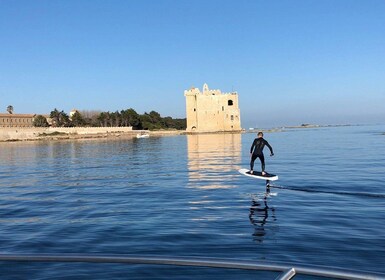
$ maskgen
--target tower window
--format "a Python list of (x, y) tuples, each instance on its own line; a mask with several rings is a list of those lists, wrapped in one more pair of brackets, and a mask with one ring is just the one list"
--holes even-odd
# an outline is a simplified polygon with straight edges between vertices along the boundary
[(228, 106), (233, 106), (233, 101), (232, 100), (228, 100)]

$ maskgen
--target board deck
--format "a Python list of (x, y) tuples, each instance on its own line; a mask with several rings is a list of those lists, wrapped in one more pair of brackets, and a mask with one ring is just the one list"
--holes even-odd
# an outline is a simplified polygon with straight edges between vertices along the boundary
[(257, 171), (254, 171), (253, 174), (250, 174), (249, 169), (238, 169), (239, 173), (243, 174), (243, 175), (251, 177), (257, 179), (267, 180), (272, 181), (278, 180), (278, 176), (274, 174), (267, 173), (263, 176), (261, 172)]

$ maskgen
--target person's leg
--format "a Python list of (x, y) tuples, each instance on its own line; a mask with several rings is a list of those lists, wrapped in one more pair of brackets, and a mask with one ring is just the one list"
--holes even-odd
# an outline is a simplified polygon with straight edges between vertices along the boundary
[(265, 162), (264, 155), (262, 154), (258, 156), (261, 162), (262, 175), (265, 175)]
[(253, 174), (254, 161), (255, 161), (257, 157), (255, 156), (257, 155), (252, 154), (250, 164), (250, 173)]

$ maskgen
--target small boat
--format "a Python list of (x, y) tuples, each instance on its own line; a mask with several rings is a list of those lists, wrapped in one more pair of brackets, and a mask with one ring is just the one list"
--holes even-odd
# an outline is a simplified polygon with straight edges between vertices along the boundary
[(143, 131), (142, 132), (137, 134), (136, 137), (139, 138), (149, 138), (150, 135), (148, 135), (150, 134)]

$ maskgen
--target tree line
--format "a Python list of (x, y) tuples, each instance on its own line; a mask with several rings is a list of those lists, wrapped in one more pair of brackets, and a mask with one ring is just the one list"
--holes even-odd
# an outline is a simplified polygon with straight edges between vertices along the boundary
[[(76, 111), (71, 117), (62, 110), (62, 112), (55, 108), (50, 114), (50, 116), (52, 123), (51, 125), (57, 127), (109, 127), (132, 126), (135, 130), (149, 129), (147, 130), (168, 129), (175, 129), (182, 130), (186, 129), (186, 119), (174, 119), (171, 117), (162, 117), (157, 111), (152, 111), (149, 113), (139, 114), (132, 108), (124, 110), (113, 112), (87, 111)], [(33, 125), (36, 127), (47, 127), (50, 125), (45, 116), (39, 115), (35, 117)]]

